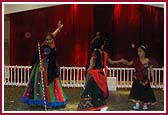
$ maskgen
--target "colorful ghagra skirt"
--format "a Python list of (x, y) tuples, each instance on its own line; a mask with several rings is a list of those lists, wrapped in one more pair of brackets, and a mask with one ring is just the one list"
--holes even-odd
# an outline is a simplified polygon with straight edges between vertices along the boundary
[[(44, 70), (41, 76), (41, 74), (39, 66), (39, 64), (38, 64), (34, 66), (30, 75), (30, 79), (28, 83), (28, 85), (24, 94), (22, 98), (21, 97), (21, 101), (28, 104), (29, 105), (42, 105), (42, 106), (46, 105), (48, 107), (57, 107), (55, 108), (65, 107), (67, 103), (67, 97), (62, 87), (61, 81), (59, 77), (55, 78), (52, 83), (51, 82), (48, 86), (47, 71), (47, 66)], [(42, 79), (43, 76), (43, 81)]]
[(91, 69), (93, 70), (89, 70), (87, 75), (88, 75), (87, 83), (86, 84), (84, 89), (81, 94), (81, 98), (77, 108), (78, 111), (98, 111), (103, 108), (106, 107), (108, 107), (105, 101), (109, 94), (108, 93), (107, 85), (106, 81), (106, 77), (102, 71)]

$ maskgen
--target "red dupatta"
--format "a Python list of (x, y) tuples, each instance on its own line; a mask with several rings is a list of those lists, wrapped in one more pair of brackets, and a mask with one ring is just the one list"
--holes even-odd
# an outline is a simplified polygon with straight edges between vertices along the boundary
[[(104, 97), (107, 97), (108, 96), (107, 83), (107, 77), (108, 71), (106, 65), (108, 59), (108, 55), (105, 51), (104, 54), (104, 65), (105, 73), (104, 71), (105, 75), (99, 74), (101, 73), (98, 73), (103, 71), (100, 69), (89, 69), (88, 72), (90, 75), (90, 76), (94, 77), (95, 82), (96, 82), (99, 87), (103, 92)], [(89, 77), (88, 79), (90, 79)]]
[(104, 64), (105, 74), (106, 78), (108, 74), (107, 65), (106, 67), (107, 64), (108, 56), (107, 52), (104, 51)]

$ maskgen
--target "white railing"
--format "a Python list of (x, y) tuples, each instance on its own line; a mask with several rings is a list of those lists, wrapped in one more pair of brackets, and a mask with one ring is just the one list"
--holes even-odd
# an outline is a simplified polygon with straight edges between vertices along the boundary
[(5, 66), (4, 71), (5, 71), (4, 74), (4, 85), (13, 85), (11, 86), (17, 85), (15, 86), (19, 85), (23, 86), (27, 85), (27, 84), (29, 80), (29, 76), (31, 75), (29, 75), (31, 70), (31, 66)]
[(60, 67), (60, 75), (62, 82), (62, 86), (65, 87), (82, 87), (84, 86), (85, 76), (84, 78), (85, 71), (85, 67)]
[[(4, 85), (19, 86), (26, 86), (29, 80), (31, 66), (6, 66), (5, 64), (4, 71), (5, 69), (4, 76)], [(63, 87), (83, 87), (85, 83), (85, 67), (60, 67), (60, 75)], [(108, 77), (111, 78), (116, 78), (112, 80), (116, 80), (116, 87), (119, 88), (131, 88), (132, 82), (132, 77), (135, 70), (133, 69), (135, 68), (108, 68)], [(164, 78), (164, 69), (162, 68), (154, 68), (154, 78), (149, 77), (151, 76), (148, 74), (149, 81), (151, 79), (153, 82), (151, 84), (152, 88), (163, 88)]]
[[(131, 88), (132, 84), (132, 78), (134, 77), (132, 77), (135, 70), (134, 68), (108, 68), (109, 72), (109, 77), (116, 77), (117, 87), (118, 88)], [(163, 87), (164, 83), (163, 85), (164, 81), (164, 68), (153, 68), (154, 72), (154, 77), (152, 78), (151, 79), (150, 72), (148, 72), (148, 78), (151, 82), (151, 87), (154, 88), (163, 88), (164, 86)]]

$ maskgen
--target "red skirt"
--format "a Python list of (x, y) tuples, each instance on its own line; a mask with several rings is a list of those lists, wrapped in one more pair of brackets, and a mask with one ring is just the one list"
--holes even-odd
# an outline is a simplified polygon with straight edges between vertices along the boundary
[(93, 77), (96, 83), (99, 87), (103, 93), (104, 97), (107, 97), (108, 95), (107, 79), (107, 78), (104, 74), (104, 72), (100, 69), (91, 69), (89, 70), (88, 71), (89, 77), (88, 78), (88, 82), (90, 78)]

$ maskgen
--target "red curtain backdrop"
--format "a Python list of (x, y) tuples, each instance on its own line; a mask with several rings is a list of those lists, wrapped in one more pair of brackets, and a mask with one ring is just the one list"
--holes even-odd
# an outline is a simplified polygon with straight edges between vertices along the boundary
[(136, 48), (138, 44), (142, 43), (148, 46), (150, 56), (157, 66), (163, 66), (164, 62), (164, 11), (162, 8), (158, 8), (150, 6), (133, 4), (129, 5), (123, 4), (109, 4), (104, 5), (98, 4), (94, 5), (90, 4), (74, 4), (72, 5), (68, 4), (66, 5), (62, 5), (41, 9), (12, 14), (10, 16), (10, 65), (30, 65), (33, 53), (37, 52), (37, 42), (42, 43), (43, 39), (43, 34), (47, 31), (53, 32), (57, 27), (57, 23), (59, 19), (63, 22), (64, 26), (62, 30), (55, 40), (56, 45), (57, 49), (57, 60), (60, 66), (85, 66), (87, 59), (90, 42), (93, 36), (97, 31), (109, 33), (110, 35), (107, 41), (107, 45), (106, 49), (112, 59), (117, 59), (121, 58), (132, 59), (137, 53)]

